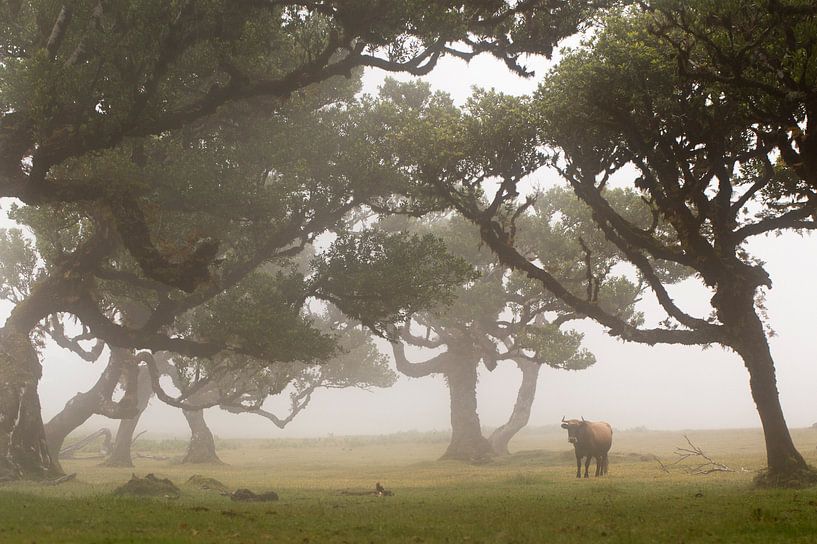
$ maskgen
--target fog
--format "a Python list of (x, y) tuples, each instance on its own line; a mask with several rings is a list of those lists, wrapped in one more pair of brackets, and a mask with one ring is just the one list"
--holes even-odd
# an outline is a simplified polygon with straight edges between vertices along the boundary
[[(530, 424), (534, 426), (558, 423), (562, 416), (604, 419), (621, 429), (644, 426), (653, 429), (756, 427), (760, 423), (749, 392), (748, 375), (736, 354), (718, 347), (706, 349), (677, 346), (649, 346), (622, 342), (605, 335), (597, 325), (587, 322), (577, 326), (586, 333), (586, 346), (597, 355), (597, 364), (583, 371), (542, 370)], [(296, 437), (357, 434), (376, 434), (415, 430), (447, 430), (449, 426), (448, 393), (442, 378), (400, 378), (394, 387), (383, 390), (319, 390), (308, 408), (282, 431), (265, 419), (251, 415), (231, 415), (214, 408), (205, 414), (213, 433), (221, 437)], [(814, 290), (810, 288), (817, 262), (813, 239), (792, 234), (755, 240), (749, 247), (751, 253), (765, 262), (775, 286), (767, 293), (768, 322), (777, 334), (771, 340), (783, 408), (791, 427), (807, 426), (817, 421), (814, 397), (817, 375), (812, 354)], [(475, 84), (517, 94), (535, 90), (537, 78), (522, 80), (488, 57), (480, 57), (469, 64), (447, 59), (425, 79), (462, 103)], [(77, 392), (93, 386), (108, 356), (91, 365), (50, 343), (43, 352), (44, 372), (40, 387), (44, 420), (48, 420)], [(481, 367), (478, 390), (479, 412), (484, 427), (501, 425), (510, 413), (521, 377), (514, 364), (504, 363), (492, 373)], [(153, 398), (140, 423), (138, 430), (185, 437), (190, 433), (181, 412)], [(694, 278), (670, 290), (679, 305), (700, 317), (709, 314), (708, 294)], [(650, 300), (645, 300), (640, 306), (651, 323), (662, 317)], [(374, 92), (384, 76), (370, 71), (365, 78), (365, 91)], [(115, 427), (116, 423), (96, 416), (82, 428)], [(545, 62), (532, 62), (542, 75)], [(379, 343), (385, 353), (391, 354), (387, 344)], [(3, 317), (10, 311), (7, 305), (2, 307)], [(409, 351), (409, 357), (416, 360), (419, 354)], [(552, 181), (542, 178), (533, 182), (548, 183)]]

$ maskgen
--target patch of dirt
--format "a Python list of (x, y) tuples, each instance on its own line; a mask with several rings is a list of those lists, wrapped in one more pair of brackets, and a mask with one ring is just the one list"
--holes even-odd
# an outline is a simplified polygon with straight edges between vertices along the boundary
[(114, 495), (125, 496), (147, 496), (173, 498), (178, 498), (181, 492), (177, 486), (168, 479), (159, 478), (152, 473), (147, 475), (143, 478), (139, 478), (134, 474), (131, 480), (114, 491)]

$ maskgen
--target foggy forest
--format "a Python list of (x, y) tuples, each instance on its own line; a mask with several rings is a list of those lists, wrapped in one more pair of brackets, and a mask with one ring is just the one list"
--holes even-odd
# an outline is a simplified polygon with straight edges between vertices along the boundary
[(74, 0), (4, 0), (0, 10), (0, 542), (814, 542), (817, 534), (817, 372), (813, 358), (817, 206), (817, 5), (811, 0)]

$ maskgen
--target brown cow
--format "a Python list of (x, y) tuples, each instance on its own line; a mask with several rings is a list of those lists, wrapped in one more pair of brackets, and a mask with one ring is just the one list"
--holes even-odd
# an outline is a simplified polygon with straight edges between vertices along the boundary
[(581, 469), (582, 459), (586, 457), (584, 478), (589, 477), (589, 466), (592, 458), (596, 458), (596, 469), (595, 476), (605, 475), (608, 471), (608, 453), (611, 447), (613, 430), (607, 422), (594, 422), (582, 420), (565, 420), (563, 416), (561, 427), (568, 430), (568, 442), (574, 445), (577, 464), (577, 478), (581, 478)]

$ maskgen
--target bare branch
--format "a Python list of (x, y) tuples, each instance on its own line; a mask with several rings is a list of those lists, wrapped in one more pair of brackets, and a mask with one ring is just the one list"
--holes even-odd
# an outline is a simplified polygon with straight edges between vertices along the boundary
[(405, 354), (405, 348), (403, 342), (391, 342), (393, 352), (397, 369), (402, 373), (408, 376), (417, 378), (427, 376), (434, 373), (439, 373), (443, 371), (449, 356), (447, 352), (441, 354), (421, 363), (413, 363), (408, 360)]
[(802, 206), (802, 207), (789, 211), (779, 216), (763, 219), (755, 223), (749, 224), (739, 229), (735, 233), (736, 240), (744, 240), (750, 237), (783, 229), (797, 229), (812, 230), (817, 229), (817, 224), (814, 220), (806, 221), (805, 219), (817, 215), (817, 201), (815, 201)]
[(724, 464), (716, 461), (704, 453), (702, 449), (692, 443), (687, 435), (683, 435), (687, 442), (688, 447), (677, 447), (675, 453), (679, 458), (672, 464), (677, 464), (691, 458), (703, 459), (703, 462), (687, 470), (691, 474), (699, 474), (703, 475), (715, 472), (734, 472), (735, 470)]
[(283, 429), (310, 403), (313, 392), (317, 389), (318, 385), (312, 385), (294, 398), (292, 404), (289, 414), (285, 418), (280, 418), (271, 412), (258, 408), (246, 409), (239, 405), (221, 405), (221, 408), (232, 413), (252, 413), (264, 417), (274, 423), (278, 428)]

